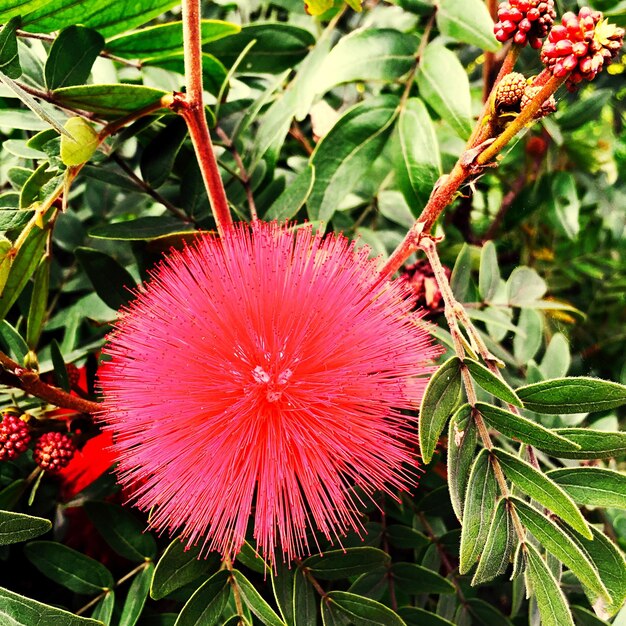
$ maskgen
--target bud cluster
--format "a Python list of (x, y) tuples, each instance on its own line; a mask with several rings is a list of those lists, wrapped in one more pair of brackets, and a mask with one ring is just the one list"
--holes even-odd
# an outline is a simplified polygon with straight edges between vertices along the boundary
[(602, 13), (585, 7), (576, 14), (568, 12), (563, 15), (561, 24), (553, 27), (542, 49), (541, 59), (554, 76), (561, 77), (568, 76), (568, 86), (572, 87), (583, 80), (593, 80), (599, 71), (617, 55), (623, 44), (624, 30), (602, 19)]
[[(496, 87), (494, 104), (496, 113), (500, 115), (510, 113), (518, 113), (530, 103), (537, 95), (542, 88), (536, 85), (529, 79), (527, 80), (521, 73), (513, 72), (503, 77)], [(535, 115), (536, 120), (556, 111), (556, 100), (551, 95), (542, 105)]]
[(13, 460), (27, 450), (31, 437), (29, 430), (28, 425), (17, 416), (5, 412), (0, 423), (0, 461), (6, 461)]
[(47, 471), (51, 472), (55, 472), (60, 470), (67, 466), (74, 456), (76, 449), (71, 437), (65, 434), (58, 432), (49, 432), (42, 435), (36, 443), (34, 451), (34, 459), (38, 466)]
[(547, 34), (554, 21), (556, 14), (554, 7), (554, 0), (510, 0), (500, 4), (498, 11), (498, 21), (493, 28), (497, 41), (504, 42), (512, 39), (514, 43), (523, 46), (527, 44), (536, 49), (541, 48), (542, 40)]

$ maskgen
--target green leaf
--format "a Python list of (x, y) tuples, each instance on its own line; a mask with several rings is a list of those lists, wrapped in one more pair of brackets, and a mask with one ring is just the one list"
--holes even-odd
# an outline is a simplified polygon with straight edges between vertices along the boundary
[(594, 615), (594, 614), (583, 607), (575, 605), (572, 605), (570, 608), (578, 626), (609, 626), (608, 622), (600, 619)]
[(154, 600), (159, 600), (164, 598), (174, 591), (208, 573), (219, 566), (219, 560), (214, 554), (204, 559), (201, 547), (197, 546), (186, 547), (184, 542), (180, 538), (176, 538), (169, 545), (157, 563), (152, 582), (150, 594)]
[(546, 379), (564, 377), (567, 373), (570, 367), (571, 359), (569, 347), (567, 338), (561, 333), (555, 333), (552, 337), (541, 362), (540, 369)]
[[(182, 52), (183, 46), (183, 30), (181, 20), (147, 27), (130, 33), (125, 33), (109, 40), (106, 44), (106, 51), (118, 57), (129, 59), (151, 59), (169, 56), (174, 53)], [(202, 19), (201, 24), (201, 42), (205, 44), (240, 32), (241, 27), (236, 24), (219, 20)]]
[(592, 526), (593, 541), (577, 536), (576, 539), (596, 567), (602, 581), (610, 595), (611, 601), (607, 603), (601, 597), (596, 599), (596, 593), (585, 590), (596, 613), (604, 619), (610, 618), (623, 608), (626, 597), (626, 563), (622, 551), (609, 539), (601, 532)]
[(285, 624), (270, 606), (262, 597), (251, 582), (238, 570), (233, 570), (232, 573), (239, 589), (242, 600), (247, 605), (250, 610), (261, 622), (267, 626), (285, 626)]
[(45, 198), (48, 187), (47, 183), (53, 179), (59, 173), (51, 168), (49, 162), (45, 161), (35, 170), (25, 182), (20, 193), (20, 208), (25, 209), (30, 208), (40, 202)]
[(465, 358), (464, 363), (468, 368), (473, 379), (479, 386), (499, 399), (507, 403), (522, 408), (523, 404), (513, 389), (501, 378), (497, 376), (484, 366), (475, 360)]
[(316, 93), (322, 94), (338, 84), (357, 81), (380, 81), (391, 82), (397, 80), (410, 71), (415, 61), (415, 52), (418, 43), (415, 37), (394, 29), (386, 29), (363, 28), (355, 30), (341, 38), (325, 59), (316, 75), (315, 88)]
[(24, 514), (5, 511), (0, 511), (0, 545), (6, 545), (14, 543), (18, 543), (38, 536), (50, 530), (52, 526), (49, 520)]
[(102, 252), (88, 248), (76, 248), (75, 254), (80, 264), (83, 268), (98, 295), (107, 305), (114, 309), (118, 309), (122, 306), (128, 304), (134, 297), (130, 290), (136, 287), (135, 281), (129, 273), (111, 257)]
[(0, 341), (5, 345), (9, 352), (18, 363), (23, 363), (28, 352), (28, 346), (17, 330), (6, 320), (2, 320), (0, 323)]
[(187, 126), (182, 117), (178, 116), (166, 122), (165, 126), (154, 136), (144, 149), (140, 162), (140, 168), (143, 179), (153, 188), (157, 188), (165, 183), (172, 170), (174, 163), (187, 135)]
[(106, 625), (110, 624), (115, 606), (115, 591), (108, 591), (96, 606), (91, 616), (92, 619), (98, 620)]
[(446, 361), (432, 376), (425, 390), (420, 409), (419, 430), (419, 440), (421, 454), (425, 464), (430, 463), (440, 435), (443, 430), (448, 419), (460, 400), (462, 388), (461, 369), (461, 361), (455, 356)]
[(49, 52), (44, 71), (47, 88), (52, 90), (73, 85), (79, 85), (85, 83), (90, 75), (93, 64), (104, 46), (104, 39), (101, 34), (94, 30), (80, 26), (72, 25), (62, 30), (56, 38)]
[(457, 256), (450, 279), (450, 286), (456, 299), (460, 302), (464, 301), (469, 290), (470, 284), (472, 265), (472, 256), (470, 246), (464, 243), (461, 248)]
[(77, 616), (62, 609), (44, 604), (0, 587), (0, 616), (7, 626), (29, 626), (38, 625), (71, 626), (103, 626), (101, 621)]
[(229, 579), (230, 575), (227, 570), (221, 570), (214, 575), (197, 589), (184, 606), (175, 622), (175, 626), (216, 626), (221, 624), (220, 619), (227, 603), (230, 592)]
[(525, 308), (520, 313), (517, 328), (517, 332), (513, 339), (513, 350), (515, 357), (520, 364), (527, 364), (529, 360), (533, 358), (541, 346), (543, 338), (543, 317), (535, 309)]
[(314, 555), (308, 558), (302, 563), (302, 567), (306, 568), (311, 571), (316, 578), (323, 580), (337, 580), (344, 579), (350, 576), (359, 575), (378, 566), (389, 564), (390, 558), (388, 554), (376, 548), (363, 546), (351, 548), (345, 550), (334, 550), (326, 552), (322, 555)]
[(327, 616), (330, 612), (330, 619), (334, 621), (333, 613), (348, 619), (350, 624), (357, 626), (406, 626), (404, 621), (390, 609), (374, 600), (347, 592), (339, 591), (331, 591), (326, 596), (325, 600), (322, 604), (322, 614), (325, 626), (335, 621), (329, 622)]
[(501, 498), (496, 507), (479, 563), (472, 581), (473, 586), (483, 584), (504, 573), (509, 565), (516, 538), (511, 517), (508, 508), (508, 503), (505, 498)]
[(430, 43), (423, 53), (417, 77), (420, 96), (435, 110), (440, 117), (448, 122), (461, 138), (467, 139), (471, 132), (473, 122), (472, 118), (469, 82), (466, 72), (456, 55), (439, 43)]
[(398, 127), (403, 160), (412, 189), (420, 207), (425, 205), (435, 184), (442, 172), (442, 167), (438, 141), (433, 123), (423, 102), (418, 98), (409, 98), (400, 113)]
[(491, 626), (512, 626), (512, 622), (506, 617), (494, 606), (484, 601), (477, 598), (467, 598), (466, 602), (466, 606), (474, 624), (483, 624)]
[(209, 52), (223, 62), (226, 67), (233, 65), (243, 50), (247, 47), (250, 42), (256, 41), (240, 66), (240, 71), (247, 73), (268, 73), (277, 74), (292, 68), (308, 54), (310, 48), (315, 44), (315, 40), (308, 30), (295, 26), (282, 23), (274, 23), (268, 22), (243, 26), (240, 32), (222, 40), (209, 43), (203, 47), (203, 52)]
[(410, 527), (399, 524), (392, 524), (386, 527), (385, 531), (388, 539), (391, 544), (396, 547), (406, 549), (420, 549), (429, 544), (430, 540), (426, 535)]
[(147, 532), (144, 524), (126, 509), (118, 505), (106, 502), (89, 501), (84, 504), (84, 509), (91, 521), (110, 547), (119, 555), (131, 561), (141, 562), (147, 559), (152, 559), (156, 556), (157, 548), (156, 543), (152, 535)]
[(108, 118), (121, 117), (129, 113), (156, 103), (164, 96), (169, 95), (164, 91), (141, 85), (123, 84), (90, 84), (65, 87), (53, 91), (53, 97), (59, 104), (70, 107), (92, 112)]
[(594, 591), (595, 595), (607, 596), (607, 591), (597, 571), (586, 555), (581, 549), (564, 531), (551, 520), (529, 505), (515, 497), (511, 497), (510, 501), (514, 505), (519, 518), (522, 523), (533, 536), (552, 554), (563, 563), (578, 577), (581, 582)]
[(532, 587), (532, 591), (537, 603), (541, 617), (541, 626), (574, 626), (574, 622), (568, 607), (566, 599), (559, 585), (534, 546), (526, 544), (526, 555), (528, 578)]
[(89, 232), (89, 236), (94, 238), (103, 239), (133, 241), (148, 241), (175, 235), (187, 235), (199, 232), (194, 227), (184, 223), (180, 219), (167, 216), (147, 216), (131, 220), (111, 223), (104, 223), (96, 227)]
[(271, 579), (273, 594), (281, 614), (282, 619), (290, 626), (294, 626), (294, 606), (295, 576), (300, 571), (296, 568), (292, 568), (290, 563), (275, 562), (276, 570), (272, 572)]
[(318, 622), (317, 616), (318, 606), (318, 595), (304, 573), (299, 567), (294, 576), (293, 605), (294, 609), (293, 616), (293, 622), (294, 626), (317, 626)]
[(61, 350), (56, 339), (52, 339), (50, 346), (51, 357), (54, 370), (55, 381), (57, 385), (67, 392), (70, 392), (70, 384), (67, 370)]
[(516, 391), (528, 410), (546, 414), (566, 414), (609, 410), (626, 404), (626, 386), (615, 382), (589, 377), (569, 377), (549, 380), (521, 387)]
[(97, 30), (106, 38), (132, 29), (152, 20), (178, 4), (178, 0), (134, 0), (130, 2), (112, 2), (108, 0), (82, 0), (78, 2), (74, 0), (49, 0), (45, 2), (37, 2), (30, 8), (29, 12), (22, 11), (26, 30), (46, 33), (62, 29), (75, 24), (80, 24)]
[[(14, 258), (13, 245), (11, 241), (0, 234), (0, 295), (2, 294), (10, 272)], [(0, 230), (7, 230), (2, 228), (0, 223)]]
[(618, 457), (626, 454), (626, 432), (616, 432), (595, 430), (587, 428), (562, 428), (554, 430), (554, 432), (580, 446), (580, 448), (574, 451), (560, 452), (550, 447), (546, 447), (545, 451), (553, 455), (561, 458), (574, 459), (604, 459)]
[[(203, 87), (206, 91), (218, 96), (223, 85), (226, 81), (228, 77), (227, 70), (221, 62), (212, 55), (208, 53), (202, 53), (202, 65)], [(182, 52), (165, 57), (150, 58), (142, 61), (142, 65), (153, 66), (165, 69), (169, 71), (184, 74), (184, 56)]]
[(457, 518), (462, 522), (463, 514), (463, 507), (472, 463), (474, 459), (474, 455), (478, 436), (476, 426), (471, 413), (471, 408), (470, 404), (464, 404), (455, 414), (450, 421), (448, 439), (448, 483), (450, 494), (450, 499)]
[(586, 537), (591, 538), (591, 532), (586, 521), (573, 501), (564, 490), (557, 485), (539, 470), (520, 458), (495, 447), (492, 452), (498, 460), (507, 478), (521, 490), (542, 505), (557, 515), (576, 530)]
[(507, 292), (509, 304), (513, 306), (523, 306), (541, 299), (547, 290), (547, 286), (544, 280), (539, 276), (535, 270), (527, 267), (522, 266), (514, 269), (507, 282)]
[(143, 610), (147, 598), (154, 569), (154, 563), (148, 563), (146, 567), (134, 578), (129, 588), (127, 596), (123, 606), (121, 616), (119, 622), (119, 626), (135, 626)]
[(312, 191), (307, 203), (311, 219), (326, 221), (330, 220), (341, 202), (355, 187), (381, 152), (390, 134), (392, 125), (397, 115), (398, 98), (387, 95), (371, 98), (348, 109), (328, 133), (317, 145), (310, 162), (315, 166), (315, 180)]
[(479, 290), (484, 302), (490, 302), (495, 295), (501, 280), (496, 248), (495, 244), (491, 241), (487, 241), (483, 246), (481, 250), (479, 277)]
[(0, 31), (0, 83), (2, 73), (12, 79), (16, 79), (20, 77), (22, 73), (18, 50), (17, 38), (16, 31), (20, 27), (21, 19), (17, 16), (12, 18), (6, 22)]
[(553, 175), (551, 190), (551, 197), (554, 206), (554, 210), (558, 223), (568, 238), (572, 240), (576, 239), (580, 230), (579, 215), (581, 203), (577, 193), (574, 175), (571, 172), (559, 171)]
[(442, 34), (462, 42), (474, 45), (488, 51), (496, 51), (501, 47), (494, 35), (494, 23), (483, 0), (465, 0), (461, 3), (456, 0), (439, 0), (436, 16), (437, 26)]
[(570, 495), (574, 501), (584, 505), (602, 507), (613, 507), (626, 509), (626, 475), (612, 470), (596, 467), (576, 467), (574, 468), (561, 468), (550, 471), (547, 475)]
[(432, 570), (414, 563), (394, 563), (391, 569), (394, 579), (400, 589), (409, 594), (413, 595), (417, 595), (421, 593), (448, 594), (455, 593), (455, 587), (450, 581)]
[(435, 614), (418, 607), (407, 607), (400, 607), (397, 612), (400, 617), (406, 622), (407, 626), (454, 626), (454, 624), (448, 620)]
[(280, 222), (291, 219), (294, 217), (306, 202), (313, 188), (315, 180), (315, 168), (312, 164), (308, 164), (295, 178), (277, 198), (271, 205), (264, 216), (264, 221), (269, 221), (276, 220)]
[(466, 574), (479, 557), (483, 550), (489, 531), (496, 503), (498, 489), (488, 450), (483, 449), (476, 458), (471, 470), (464, 506), (463, 522), (461, 536), (459, 573)]
[(543, 450), (569, 452), (578, 450), (578, 444), (561, 435), (555, 430), (550, 430), (520, 415), (515, 414), (507, 410), (484, 403), (478, 402), (475, 407), (481, 414), (487, 423), (504, 435), (518, 440)]
[(29, 347), (34, 350), (38, 343), (46, 319), (50, 276), (50, 260), (44, 257), (35, 273), (34, 279), (34, 283), (27, 320), (26, 341)]
[(95, 595), (114, 587), (114, 580), (108, 569), (98, 562), (62, 544), (51, 541), (37, 541), (26, 544), (23, 551), (34, 566), (46, 576), (57, 583), (79, 594)]
[(81, 165), (89, 160), (98, 148), (99, 143), (99, 139), (98, 135), (91, 125), (84, 119), (80, 117), (73, 117), (68, 119), (64, 127), (72, 137), (61, 135), (60, 155), (62, 162), (68, 166), (74, 166)]
[(48, 234), (48, 230), (35, 226), (28, 235), (13, 260), (12, 266), (4, 289), (0, 297), (0, 319), (4, 318), (16, 300), (19, 296), (39, 264), (44, 250)]

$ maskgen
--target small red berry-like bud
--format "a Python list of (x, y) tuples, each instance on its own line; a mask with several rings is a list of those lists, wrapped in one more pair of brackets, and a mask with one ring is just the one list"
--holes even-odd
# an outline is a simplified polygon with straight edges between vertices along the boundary
[(66, 364), (66, 369), (68, 376), (69, 383), (71, 388), (77, 386), (80, 378), (80, 373), (78, 367), (72, 363)]
[(542, 49), (541, 59), (555, 77), (568, 77), (568, 86), (570, 90), (583, 79), (592, 80), (619, 52), (623, 44), (624, 30), (604, 20), (601, 12), (592, 10), (586, 7), (581, 9), (577, 15), (572, 12), (565, 12), (560, 23), (552, 29)]
[(530, 156), (538, 159), (544, 156), (548, 148), (548, 144), (543, 137), (534, 136), (529, 138), (526, 144), (526, 153)]
[(29, 429), (26, 423), (16, 416), (6, 413), (2, 417), (0, 424), (0, 461), (13, 460), (26, 451), (31, 439)]
[(34, 451), (34, 459), (38, 466), (47, 471), (52, 472), (56, 472), (67, 466), (75, 454), (76, 449), (70, 436), (59, 432), (49, 432), (42, 435), (36, 443)]
[(498, 21), (494, 26), (494, 33), (499, 41), (513, 40), (517, 45), (524, 46), (528, 43), (535, 48), (539, 47), (537, 42), (542, 40), (547, 34), (554, 21), (556, 14), (554, 7), (554, 0), (510, 0), (506, 2), (501, 2), (498, 11)]

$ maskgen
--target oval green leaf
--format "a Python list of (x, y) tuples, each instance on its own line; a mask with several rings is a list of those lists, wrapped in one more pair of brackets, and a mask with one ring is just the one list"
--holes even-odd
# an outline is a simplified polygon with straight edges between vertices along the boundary
[(419, 440), (421, 454), (425, 464), (430, 462), (440, 436), (448, 419), (460, 401), (462, 388), (461, 369), (461, 360), (455, 356), (446, 361), (432, 376), (426, 388), (420, 408), (419, 431)]
[(50, 530), (52, 526), (50, 521), (46, 519), (23, 514), (6, 511), (0, 511), (0, 545), (6, 545), (14, 543), (18, 543), (38, 536)]
[(499, 399), (509, 404), (522, 408), (523, 404), (513, 389), (503, 380), (477, 361), (470, 359), (465, 359), (464, 363), (468, 368), (473, 379), (479, 386)]
[(558, 450), (563, 452), (578, 451), (578, 444), (553, 431), (546, 428), (522, 416), (489, 404), (478, 402), (475, 407), (481, 414), (489, 425), (504, 435), (518, 440), (546, 451), (553, 451)]
[(132, 561), (140, 562), (148, 559), (152, 559), (156, 556), (157, 548), (156, 543), (152, 535), (146, 531), (145, 524), (141, 522), (130, 512), (121, 506), (106, 502), (89, 501), (85, 503), (84, 508), (88, 516), (98, 531), (113, 550), (121, 556)]
[(302, 563), (302, 567), (310, 570), (316, 578), (323, 580), (338, 580), (361, 574), (373, 568), (383, 565), (388, 565), (391, 557), (383, 551), (372, 547), (355, 547), (344, 550), (335, 550), (312, 556), (307, 559)]
[(325, 624), (334, 624), (336, 621), (330, 621), (326, 615), (330, 614), (330, 620), (334, 620), (333, 613), (339, 615), (342, 623), (347, 619), (349, 623), (359, 626), (375, 625), (382, 626), (406, 626), (403, 620), (393, 611), (380, 603), (368, 598), (347, 592), (339, 591), (331, 591), (326, 596), (325, 600), (322, 604), (322, 616)]
[(221, 570), (215, 574), (197, 589), (184, 606), (176, 621), (174, 626), (213, 626), (218, 624), (229, 597), (230, 591), (228, 582), (230, 574), (227, 570)]
[(626, 509), (626, 475), (612, 470), (596, 467), (576, 467), (572, 468), (561, 468), (553, 470), (547, 473), (548, 477), (566, 491), (574, 501), (584, 505), (602, 507), (612, 507)]
[(489, 531), (498, 493), (498, 489), (489, 453), (486, 449), (482, 449), (476, 458), (471, 470), (464, 506), (464, 515), (461, 536), (459, 573), (466, 574), (482, 553)]
[(128, 590), (127, 596), (123, 606), (119, 622), (119, 626), (135, 626), (141, 615), (147, 598), (154, 569), (154, 563), (148, 563), (146, 567), (134, 578)]
[(602, 411), (620, 407), (626, 403), (626, 386), (615, 382), (589, 377), (568, 377), (548, 380), (518, 388), (517, 393), (529, 410), (546, 414), (565, 414)]
[(88, 618), (80, 617), (62, 609), (41, 603), (0, 587), (0, 616), (5, 624), (12, 626), (51, 625), (58, 626), (103, 626), (101, 621)]
[(471, 408), (470, 404), (464, 404), (455, 414), (450, 421), (448, 439), (448, 485), (450, 492), (450, 499), (457, 518), (462, 522), (464, 502), (471, 468), (473, 460), (478, 436), (476, 426), (471, 414)]
[(254, 615), (266, 626), (287, 626), (270, 606), (262, 597), (251, 582), (238, 570), (233, 570), (232, 575), (233, 575), (243, 601)]
[(482, 0), (464, 0), (460, 2), (456, 0), (439, 0), (436, 15), (437, 25), (441, 33), (458, 41), (474, 45), (484, 50), (493, 52), (499, 49), (500, 45), (494, 35), (494, 23), (485, 4)]
[(180, 538), (176, 538), (169, 545), (157, 563), (152, 582), (150, 594), (154, 600), (159, 600), (164, 598), (174, 591), (219, 567), (220, 560), (214, 553), (205, 558), (203, 557), (201, 547), (197, 546), (186, 547), (185, 543)]
[(451, 581), (431, 569), (414, 563), (394, 563), (391, 569), (394, 579), (401, 590), (411, 595), (419, 595), (420, 593), (449, 594), (455, 593), (455, 588)]
[(60, 153), (61, 159), (66, 166), (75, 166), (80, 165), (88, 161), (98, 148), (99, 143), (99, 139), (98, 135), (90, 124), (85, 119), (78, 117), (72, 117), (65, 123), (64, 127), (72, 137), (62, 135), (61, 140)]
[(510, 501), (515, 508), (520, 520), (527, 530), (552, 554), (564, 564), (578, 577), (581, 582), (594, 591), (598, 595), (609, 598), (608, 592), (601, 579), (598, 572), (583, 550), (558, 526), (549, 518), (518, 498), (512, 497)]
[(91, 558), (64, 545), (53, 541), (37, 541), (25, 545), (24, 552), (33, 565), (46, 576), (57, 583), (79, 594), (91, 594), (96, 595), (114, 587), (114, 580), (109, 570), (100, 563)]
[(446, 120), (459, 135), (462, 139), (467, 139), (471, 132), (473, 122), (472, 117), (469, 83), (467, 73), (456, 55), (439, 43), (430, 43), (423, 53), (417, 78), (420, 96), (434, 109), (441, 118)]

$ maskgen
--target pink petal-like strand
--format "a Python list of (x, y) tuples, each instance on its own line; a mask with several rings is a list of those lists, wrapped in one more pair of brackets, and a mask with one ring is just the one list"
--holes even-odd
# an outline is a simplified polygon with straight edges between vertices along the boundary
[(237, 225), (221, 239), (204, 235), (194, 245), (167, 257), (128, 309), (123, 311), (104, 352), (111, 358), (101, 373), (105, 427), (113, 432), (120, 482), (134, 492), (134, 502), (143, 510), (153, 509), (150, 524), (157, 529), (181, 530), (189, 545), (203, 541), (205, 548), (234, 556), (243, 544), (250, 519), (260, 554), (273, 560), (276, 546), (289, 559), (309, 552), (309, 531), (320, 531), (331, 542), (351, 530), (362, 530), (355, 486), (369, 497), (380, 489), (393, 495), (414, 485), (417, 458), (414, 411), (418, 408), (437, 351), (415, 313), (405, 285), (380, 280), (377, 260), (368, 258), (369, 251), (336, 234), (316, 235), (310, 227), (290, 229), (275, 223), (258, 223), (253, 226)]

